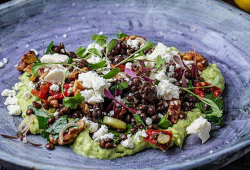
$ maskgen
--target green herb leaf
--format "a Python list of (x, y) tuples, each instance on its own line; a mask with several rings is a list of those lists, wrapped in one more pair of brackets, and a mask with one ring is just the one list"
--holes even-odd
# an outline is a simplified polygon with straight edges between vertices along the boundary
[(143, 52), (145, 50), (152, 48), (156, 47), (155, 46), (151, 41), (147, 41), (145, 45), (137, 51), (135, 52), (138, 53)]
[(158, 68), (162, 67), (164, 68), (165, 66), (165, 62), (159, 54), (157, 57), (157, 63), (155, 67), (156, 69), (160, 69)]
[(219, 78), (220, 78), (218, 74), (213, 81), (210, 86), (212, 87), (217, 85), (219, 82)]
[(123, 33), (119, 30), (118, 29), (118, 34), (115, 35), (120, 39), (121, 39), (128, 36), (128, 35)]
[(70, 56), (67, 63), (70, 64), (72, 63), (72, 58)]
[(100, 50), (99, 52), (99, 50), (95, 48), (90, 48), (92, 49), (88, 49), (88, 50), (90, 53), (95, 55), (96, 56), (100, 56), (101, 58), (102, 54)]
[(115, 68), (113, 69), (109, 72), (103, 76), (103, 78), (108, 79), (112, 78), (117, 75), (120, 71), (120, 68)]
[(51, 41), (47, 49), (45, 54), (49, 54), (49, 52), (53, 51), (51, 49), (54, 44), (54, 43), (55, 42)]
[(53, 125), (46, 130), (46, 132), (54, 134), (59, 134), (62, 128), (67, 124), (67, 119), (65, 114), (64, 116), (62, 116), (57, 120), (56, 121)]
[(39, 128), (40, 129), (47, 129), (48, 127), (48, 126), (47, 122), (49, 118), (47, 117), (40, 116), (36, 116), (37, 120), (38, 120)]
[(99, 35), (95, 34), (93, 35), (92, 36), (92, 40), (96, 42), (94, 43), (100, 44), (98, 45), (102, 46), (106, 43), (108, 38), (106, 36), (102, 35)]
[(108, 53), (113, 49), (117, 41), (116, 39), (112, 39), (108, 44), (106, 48), (106, 54), (105, 54), (107, 58)]
[(73, 97), (65, 97), (63, 100), (63, 105), (64, 103), (65, 107), (70, 107), (68, 108), (74, 109), (79, 105), (77, 104), (81, 104), (84, 99), (83, 95), (82, 97), (79, 93)]
[(104, 123), (103, 122), (102, 118), (98, 117), (97, 119), (100, 123)]
[(41, 135), (42, 137), (47, 139), (49, 142), (49, 133), (45, 131), (47, 130), (43, 130), (41, 133)]
[(117, 132), (117, 130), (111, 129), (109, 129), (108, 132), (110, 132), (114, 134), (116, 136), (118, 136), (122, 133)]
[(143, 124), (145, 127), (145, 125), (140, 116), (135, 114), (133, 114), (133, 116), (136, 122), (136, 124)]
[(78, 48), (76, 54), (77, 55), (81, 58), (82, 58), (84, 53), (85, 53), (86, 49), (82, 46)]
[(31, 66), (31, 70), (32, 72), (34, 77), (38, 76), (38, 72), (37, 72), (39, 68), (41, 68), (43, 66), (47, 65), (51, 65), (51, 63), (35, 63)]
[(37, 56), (36, 56), (38, 64), (39, 63), (41, 63), (40, 58)]
[(211, 122), (215, 122), (212, 124), (216, 125), (221, 126), (225, 125), (223, 123), (223, 118), (221, 117), (219, 118), (216, 116), (208, 114), (207, 116), (206, 114), (206, 119)]
[(99, 69), (105, 66), (106, 65), (106, 61), (101, 61), (101, 62), (94, 64), (89, 63), (88, 66), (89, 67), (90, 67), (94, 70)]
[(90, 53), (86, 53), (82, 58), (86, 59), (90, 58), (92, 54)]
[(43, 111), (40, 109), (38, 109), (34, 107), (31, 105), (27, 106), (27, 109), (31, 109), (30, 108), (33, 110), (34, 114), (34, 115), (44, 117), (52, 117), (53, 115)]
[(123, 82), (115, 84), (115, 85), (111, 87), (111, 92), (114, 93), (116, 89), (123, 90), (127, 88), (128, 88), (128, 82), (127, 81), (123, 81)]
[(167, 129), (168, 127), (172, 127), (173, 124), (167, 119), (168, 115), (169, 114), (165, 114), (160, 120), (158, 124), (161, 128)]

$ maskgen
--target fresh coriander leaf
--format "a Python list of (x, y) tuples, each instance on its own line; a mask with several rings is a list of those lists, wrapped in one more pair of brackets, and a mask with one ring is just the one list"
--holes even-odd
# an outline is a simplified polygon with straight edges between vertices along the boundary
[(55, 42), (51, 41), (47, 49), (45, 54), (49, 54), (49, 52), (53, 51), (51, 49), (54, 44), (54, 43)]
[(90, 67), (94, 70), (99, 69), (105, 66), (106, 65), (106, 61), (101, 61), (101, 62), (94, 64), (89, 63), (88, 66), (89, 67)]
[(72, 58), (70, 56), (67, 63), (70, 64), (72, 63)]
[(100, 50), (99, 52), (99, 50), (95, 48), (90, 48), (92, 49), (88, 49), (88, 50), (90, 53), (95, 55), (96, 56), (100, 56), (101, 58), (102, 54)]
[(120, 71), (120, 68), (115, 68), (113, 69), (109, 72), (103, 76), (103, 78), (108, 79), (112, 78), (117, 75)]
[(96, 119), (101, 123), (103, 123), (102, 117), (101, 119), (100, 117)]
[(108, 44), (106, 48), (106, 54), (105, 54), (107, 58), (108, 53), (114, 48), (117, 41), (116, 39), (112, 39)]
[(126, 131), (124, 134), (131, 134), (130, 129), (134, 126), (131, 124), (127, 124)]
[(211, 115), (206, 115), (206, 119), (211, 122), (214, 122), (214, 125), (223, 126), (223, 118), (222, 117), (218, 118), (217, 116)]
[(88, 54), (85, 54), (82, 58), (86, 59), (90, 58), (92, 54), (90, 53), (86, 53)]
[(47, 132), (51, 134), (51, 133), (54, 134), (59, 134), (62, 128), (67, 124), (67, 119), (65, 114), (64, 116), (62, 116), (57, 120), (56, 121), (53, 125), (49, 127), (46, 131)]
[(189, 83), (188, 88), (192, 88), (193, 84), (192, 86), (192, 80), (189, 80)]
[(134, 106), (133, 105), (132, 103), (125, 103), (126, 106), (130, 108)]
[(31, 70), (34, 77), (38, 76), (38, 72), (37, 72), (40, 67), (47, 65), (51, 65), (51, 63), (35, 63), (31, 66)]
[(133, 114), (133, 116), (136, 122), (136, 124), (143, 124), (145, 127), (145, 125), (140, 116), (135, 114)]
[(124, 89), (128, 88), (128, 82), (126, 81), (124, 81), (118, 84), (117, 83), (118, 86), (119, 91), (120, 90), (124, 90)]
[(79, 105), (77, 104), (81, 104), (84, 99), (84, 97), (82, 97), (79, 93), (73, 97), (65, 97), (63, 100), (63, 105), (64, 103), (65, 107), (70, 107), (68, 108), (74, 109)]
[(45, 131), (47, 130), (43, 130), (41, 133), (41, 135), (42, 137), (47, 139), (49, 142), (49, 133)]
[(77, 55), (81, 58), (83, 57), (83, 55), (87, 49), (86, 49), (82, 46), (78, 48), (76, 54)]
[(45, 131), (48, 127), (47, 120), (48, 122), (49, 117), (37, 116), (36, 117), (38, 121), (39, 127), (39, 129), (45, 129)]
[(59, 138), (59, 134), (53, 134), (53, 140), (55, 141)]
[(162, 68), (160, 67), (165, 67), (165, 62), (159, 54), (157, 57), (157, 63), (155, 67), (157, 69)]
[(102, 46), (106, 43), (108, 38), (106, 36), (102, 35), (99, 35), (95, 34), (93, 35), (92, 36), (92, 40), (96, 42), (94, 43), (100, 44), (98, 45)]
[(167, 119), (168, 115), (169, 114), (165, 114), (160, 120), (158, 124), (161, 128), (167, 129), (168, 127), (172, 127), (173, 124)]
[(33, 110), (34, 114), (34, 115), (44, 117), (52, 117), (53, 115), (43, 111), (40, 109), (38, 109), (34, 107), (31, 105), (30, 105), (26, 108), (29, 109), (31, 108)]
[(118, 29), (118, 34), (115, 35), (120, 39), (125, 38), (123, 37), (128, 37), (128, 35), (123, 33), (119, 30)]

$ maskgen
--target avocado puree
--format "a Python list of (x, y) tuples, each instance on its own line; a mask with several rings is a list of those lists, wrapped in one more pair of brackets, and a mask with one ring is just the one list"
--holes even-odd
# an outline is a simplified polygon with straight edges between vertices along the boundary
[(225, 82), (223, 76), (221, 72), (218, 68), (216, 64), (209, 64), (209, 66), (204, 70), (202, 72), (200, 76), (203, 78), (204, 78), (205, 81), (209, 83), (212, 83), (214, 79), (218, 74), (219, 77), (219, 81), (217, 85), (216, 86), (222, 90), (220, 91), (223, 91), (225, 86)]
[[(134, 148), (131, 149), (123, 147), (121, 144), (117, 145), (117, 148), (111, 149), (103, 149), (99, 147), (99, 143), (92, 140), (90, 136), (89, 135), (89, 131), (90, 130), (86, 129), (84, 131), (80, 133), (71, 147), (75, 153), (83, 156), (87, 156), (92, 158), (107, 159), (113, 159), (130, 155), (132, 155), (145, 149), (150, 148), (150, 145), (141, 138), (141, 142), (137, 142), (134, 138), (133, 134), (132, 138), (134, 142)], [(173, 141), (171, 147), (174, 143), (175, 144), (180, 147), (181, 147), (184, 140), (187, 135), (186, 131), (186, 127), (188, 127), (193, 121), (201, 116), (206, 116), (201, 113), (199, 109), (193, 109), (192, 111), (188, 112), (187, 113), (187, 118), (184, 120), (179, 119), (177, 123), (170, 128), (168, 130), (172, 131), (173, 135)]]
[[(32, 95), (29, 99), (24, 97), (23, 98), (24, 93), (29, 92), (32, 90), (28, 85), (30, 81), (28, 75), (29, 75), (26, 71), (24, 74), (19, 77), (20, 80), (21, 78), (21, 82), (18, 82), (23, 84), (22, 86), (18, 87), (18, 92), (16, 96), (18, 99), (18, 105), (20, 106), (22, 113), (22, 117), (25, 118), (26, 116), (27, 106), (31, 104), (34, 100), (35, 102), (36, 97)], [(37, 118), (35, 118), (30, 128), (30, 130), (32, 134), (37, 134), (41, 132), (41, 129), (40, 131), (39, 126)]]

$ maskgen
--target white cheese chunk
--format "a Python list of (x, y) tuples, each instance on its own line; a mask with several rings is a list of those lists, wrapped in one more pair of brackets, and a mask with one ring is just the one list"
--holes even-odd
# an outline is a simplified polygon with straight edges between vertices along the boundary
[(134, 148), (134, 143), (132, 139), (131, 140), (131, 135), (127, 135), (127, 139), (122, 141), (121, 140), (121, 145), (126, 148), (130, 148), (130, 149)]
[(54, 54), (46, 54), (40, 59), (42, 63), (67, 63), (67, 62), (69, 58), (67, 55), (64, 55), (56, 53)]
[(4, 67), (4, 63), (2, 62), (0, 62), (0, 68), (3, 68)]
[(7, 58), (3, 58), (3, 61), (6, 65), (8, 63), (8, 59)]
[(159, 55), (161, 56), (163, 60), (165, 60), (166, 63), (170, 63), (171, 59), (172, 61), (172, 56), (170, 52), (170, 49), (168, 47), (161, 43), (157, 43), (159, 44), (157, 45), (152, 53), (146, 56), (147, 59), (150, 60), (157, 61), (157, 56)]
[(79, 74), (78, 79), (80, 81), (84, 84), (81, 84), (86, 88), (91, 88), (95, 90), (93, 91), (95, 91), (109, 87), (108, 86), (108, 82), (103, 78), (99, 76), (96, 72), (90, 71), (86, 73), (83, 73)]
[[(89, 63), (94, 64), (102, 61), (101, 57), (97, 56), (96, 56), (93, 54), (91, 54), (91, 55), (87, 60)], [(100, 51), (104, 50), (103, 49), (99, 44), (91, 43), (93, 44), (89, 44), (87, 48), (88, 49), (95, 48)], [(90, 51), (86, 51), (84, 54), (84, 55), (88, 53)]]
[(6, 105), (15, 105), (19, 103), (17, 103), (18, 101), (18, 97), (17, 99), (14, 95), (13, 97), (9, 96), (10, 97), (7, 97), (5, 102), (3, 103)]
[(92, 133), (96, 132), (98, 129), (98, 123), (93, 122), (89, 120), (88, 121), (86, 117), (83, 117), (82, 121), (83, 120), (84, 120), (86, 128), (89, 129), (89, 132)]
[(81, 96), (85, 97), (84, 98), (84, 102), (85, 101), (91, 104), (101, 103), (104, 102), (104, 98), (102, 97), (102, 93), (99, 89), (99, 91), (95, 91), (91, 89), (92, 90), (85, 89), (85, 90), (80, 92)]
[(101, 125), (101, 128), (96, 131), (93, 135), (92, 137), (94, 141), (100, 141), (101, 140), (101, 136), (106, 135), (104, 134), (108, 134), (108, 127), (105, 125)]
[(20, 115), (21, 113), (21, 109), (19, 105), (8, 105), (7, 108), (9, 112), (10, 115)]
[(161, 98), (165, 100), (172, 100), (174, 98), (179, 99), (179, 88), (171, 83), (167, 80), (164, 80), (160, 82), (157, 86), (157, 94), (158, 98)]
[(132, 69), (132, 62), (128, 62), (125, 64), (125, 68)]
[(159, 70), (157, 74), (155, 74), (155, 79), (159, 80), (160, 81), (168, 79), (167, 78), (165, 70), (160, 70), (160, 72)]
[(52, 83), (61, 83), (63, 80), (64, 74), (66, 70), (67, 69), (60, 68), (62, 69), (58, 69), (50, 70), (48, 74), (44, 77), (44, 81), (46, 81)]
[(209, 133), (211, 129), (211, 123), (206, 120), (208, 119), (204, 119), (201, 115), (200, 117), (192, 122), (191, 125), (186, 128), (187, 134), (192, 134), (198, 137), (202, 140), (202, 144), (206, 142), (209, 138), (210, 137)]
[(146, 123), (148, 125), (152, 125), (152, 119), (148, 117), (147, 116)]
[(143, 137), (147, 137), (148, 135), (146, 133), (145, 129), (142, 130), (137, 132), (135, 135), (134, 139), (138, 141), (138, 142), (142, 142), (140, 140), (140, 136)]
[(112, 133), (108, 133), (102, 136), (100, 136), (100, 140), (110, 139), (114, 139), (114, 134)]
[(55, 91), (55, 92), (59, 91), (60, 88), (59, 85), (55, 84), (53, 84), (50, 86), (50, 90)]
[(137, 39), (133, 39), (135, 40), (128, 39), (127, 42), (127, 46), (128, 44), (131, 48), (135, 48), (137, 51), (139, 48), (140, 41)]
[(10, 96), (15, 96), (16, 95), (16, 91), (14, 90), (4, 89), (6, 90), (3, 90), (1, 94), (3, 96), (7, 96), (5, 97)]

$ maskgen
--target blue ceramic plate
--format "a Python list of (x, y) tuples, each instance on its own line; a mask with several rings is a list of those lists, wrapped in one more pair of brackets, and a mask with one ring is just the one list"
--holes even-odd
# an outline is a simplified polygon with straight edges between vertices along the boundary
[[(0, 69), (1, 77), (0, 91), (6, 88), (11, 88), (18, 79), (19, 73), (14, 66), (29, 49), (34, 48), (42, 55), (43, 43), (47, 46), (53, 39), (56, 44), (63, 42), (69, 51), (74, 51), (80, 46), (85, 46), (91, 42), (91, 35), (102, 31), (111, 38), (119, 29), (128, 34), (134, 34), (144, 36), (155, 43), (160, 42), (170, 46), (175, 46), (182, 51), (192, 50), (192, 43), (196, 47), (196, 51), (202, 53), (211, 62), (217, 63), (226, 80), (226, 89), (223, 95), (225, 104), (225, 127), (212, 130), (210, 140), (202, 145), (199, 139), (190, 135), (186, 140), (183, 148), (172, 147), (167, 153), (152, 149), (130, 156), (113, 160), (101, 160), (86, 158), (77, 155), (68, 147), (61, 146), (52, 151), (48, 151), (43, 147), (39, 148), (24, 144), (20, 142), (0, 137), (0, 162), (7, 167), (13, 166), (17, 169), (35, 167), (39, 169), (109, 169), (181, 169), (204, 168), (217, 169), (233, 161), (246, 153), (250, 150), (250, 116), (249, 103), (250, 91), (249, 87), (250, 79), (250, 16), (219, 1), (209, 0), (173, 0), (169, 1), (147, 0), (121, 0), (117, 1), (109, 0), (104, 1), (96, 0), (70, 0), (66, 1), (62, 0), (47, 1), (37, 0), (17, 0), (0, 6), (0, 58), (6, 57), (10, 61), (4, 68)], [(14, 135), (21, 118), (9, 116), (6, 108), (3, 103), (5, 99), (1, 97), (0, 106), (0, 133)], [(45, 140), (38, 136), (31, 136), (32, 140), (45, 144)]]

